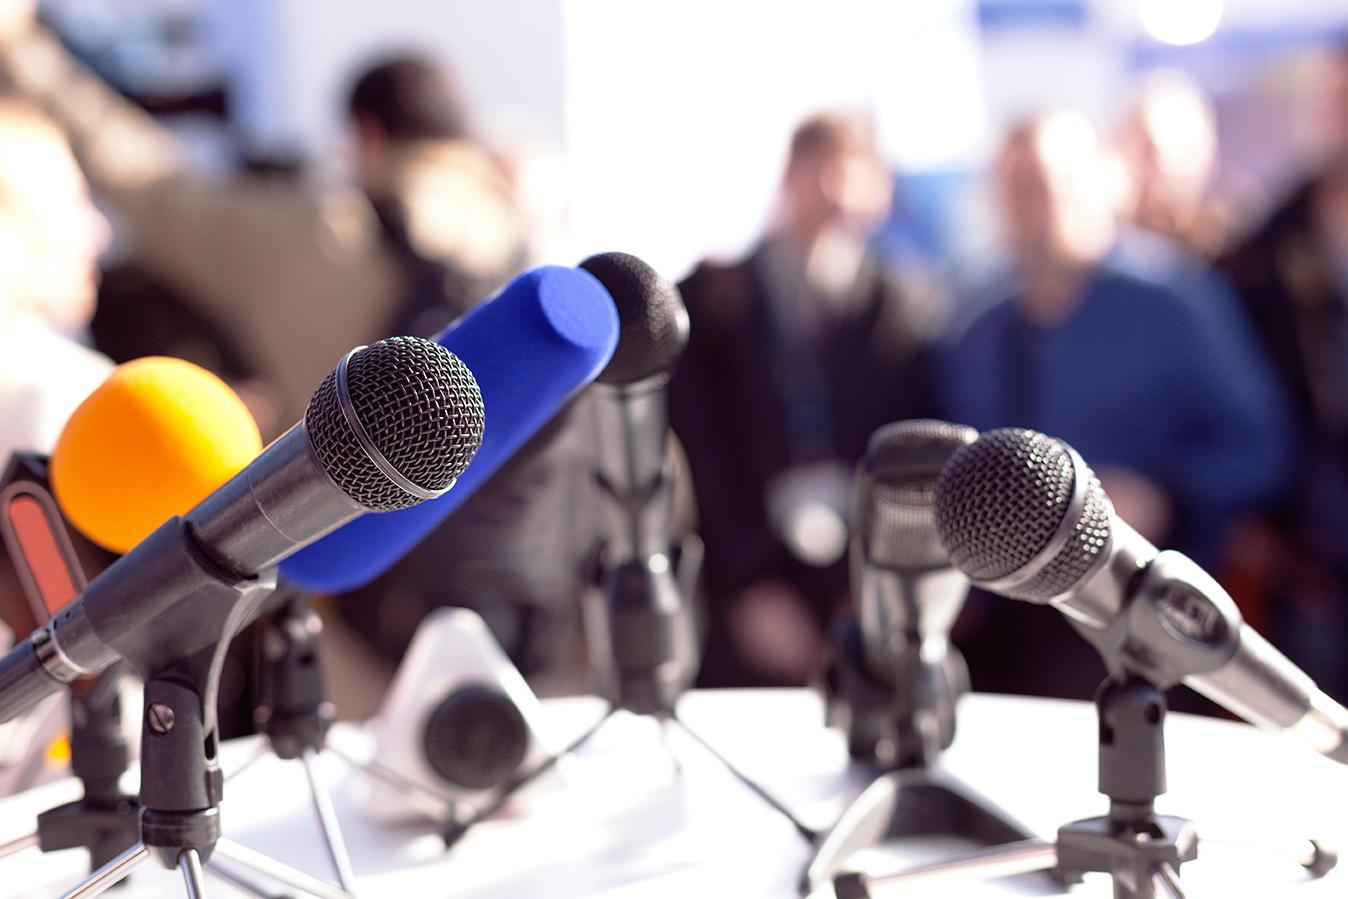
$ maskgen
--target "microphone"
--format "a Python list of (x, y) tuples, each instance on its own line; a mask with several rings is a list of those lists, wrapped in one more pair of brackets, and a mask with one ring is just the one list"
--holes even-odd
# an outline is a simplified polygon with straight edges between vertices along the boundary
[[(419, 338), (395, 337), (350, 352), (316, 390), (303, 418), (240, 472), (181, 517), (171, 518), (90, 583), (80, 598), (52, 617), (48, 624), (0, 660), (0, 721), (7, 720), (75, 678), (99, 672), (118, 658), (185, 657), (218, 641), (221, 635), (202, 625), (205, 618), (219, 614), (220, 592), (275, 583), (270, 570), (283, 559), (363, 512), (404, 509), (445, 493), (465, 469), (481, 441), (484, 418), (481, 394), (466, 364), (438, 345)], [(239, 616), (228, 622), (236, 628), (255, 606), (240, 602)]]
[(642, 714), (665, 712), (690, 682), (697, 664), (697, 640), (691, 610), (675, 575), (670, 536), (673, 505), (673, 469), (668, 452), (667, 383), (688, 341), (689, 317), (677, 288), (633, 255), (606, 252), (586, 259), (580, 266), (599, 280), (615, 302), (621, 329), (617, 350), (591, 390), (596, 433), (595, 477), (604, 539), (601, 575), (602, 595), (593, 595), (585, 606), (593, 659), (604, 683), (604, 693), (619, 705)]
[(74, 412), (61, 432), (50, 459), (52, 490), (65, 518), (95, 544), (119, 554), (127, 552), (172, 515), (183, 514), (251, 462), (263, 448), (256, 423), (238, 395), (214, 374), (183, 360), (166, 357), (146, 357), (121, 364)]
[(859, 467), (856, 494), (856, 528), (850, 553), (853, 579), (858, 584), (858, 613), (868, 662), (872, 669), (892, 677), (899, 675), (898, 662), (914, 649), (937, 663), (946, 655), (948, 635), (968, 591), (968, 577), (952, 566), (935, 524), (935, 484), (943, 466), (955, 451), (977, 439), (979, 433), (971, 427), (932, 420), (911, 420), (885, 426), (873, 433)]
[(491, 411), (477, 455), (452, 492), (411, 509), (357, 519), (283, 562), (281, 572), (290, 583), (315, 592), (338, 593), (362, 587), (384, 573), (459, 507), (484, 482), (606, 366), (618, 337), (618, 318), (611, 297), (590, 274), (575, 269), (551, 266), (535, 269), (518, 276), (494, 298), (478, 305), (434, 339), (464, 361), (478, 379), (484, 403)]
[[(886, 688), (882, 703), (868, 702), (864, 694), (874, 694), (844, 673), (842, 686), (850, 707), (849, 741), (857, 748), (872, 741), (859, 741), (871, 715), (882, 717), (885, 731), (897, 726), (894, 749), (897, 766), (917, 765), (954, 741), (954, 703), (967, 688), (968, 675), (961, 657), (949, 644), (949, 632), (969, 590), (968, 578), (951, 564), (935, 524), (935, 484), (945, 462), (958, 449), (977, 440), (978, 432), (971, 427), (932, 420), (910, 420), (883, 426), (872, 435), (858, 467), (853, 534), (850, 552), (851, 578), (856, 587), (861, 663), (871, 685), (880, 680)], [(858, 647), (850, 646), (844, 651), (853, 655)]]
[(936, 524), (953, 563), (981, 587), (1011, 598), (1054, 605), (1100, 650), (1113, 674), (1132, 670), (1165, 687), (1180, 681), (1260, 728), (1288, 731), (1333, 760), (1348, 764), (1348, 711), (1315, 686), (1311, 679), (1244, 622), (1234, 602), (1209, 574), (1179, 552), (1158, 550), (1119, 518), (1091, 469), (1069, 445), (1029, 429), (1001, 429), (984, 433), (976, 442), (957, 451), (943, 469), (936, 487)]

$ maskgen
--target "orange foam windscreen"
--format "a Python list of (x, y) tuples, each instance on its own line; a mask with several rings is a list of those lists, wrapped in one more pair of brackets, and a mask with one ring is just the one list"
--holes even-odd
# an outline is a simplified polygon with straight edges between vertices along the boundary
[(171, 516), (185, 513), (249, 463), (263, 448), (258, 427), (239, 396), (216, 376), (186, 361), (164, 357), (147, 357), (122, 364), (76, 410), (64, 428), (51, 457), (51, 484), (62, 513), (78, 530), (95, 543), (114, 552), (125, 553)]

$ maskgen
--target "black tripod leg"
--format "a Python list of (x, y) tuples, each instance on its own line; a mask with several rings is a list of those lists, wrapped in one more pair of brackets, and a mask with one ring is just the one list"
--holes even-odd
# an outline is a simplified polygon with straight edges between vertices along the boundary
[(556, 766), (563, 757), (571, 754), (590, 739), (617, 710), (617, 706), (610, 706), (599, 720), (561, 751), (549, 757), (528, 772), (517, 777), (500, 790), (494, 799), (463, 821), (451, 820), (443, 827), (442, 836), (447, 848), (453, 847), (474, 826), (498, 812), (514, 794)]
[(805, 841), (813, 845), (819, 839), (819, 834), (804, 824), (781, 802), (742, 772), (680, 718), (674, 708), (665, 709), (669, 719), (675, 723), (738, 780), (763, 801), (788, 820)]

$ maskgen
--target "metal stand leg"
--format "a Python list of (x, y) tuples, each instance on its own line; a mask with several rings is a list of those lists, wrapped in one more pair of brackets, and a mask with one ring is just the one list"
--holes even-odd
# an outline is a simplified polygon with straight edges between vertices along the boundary
[(686, 723), (678, 717), (677, 712), (671, 707), (666, 712), (670, 720), (676, 724), (689, 736), (722, 765), (730, 774), (764, 802), (787, 819), (806, 842), (813, 845), (820, 837), (819, 833), (803, 824), (787, 807), (737, 768), (694, 730), (690, 729)]
[(195, 849), (187, 849), (179, 857), (178, 866), (182, 874), (188, 899), (207, 899), (203, 879), (200, 856)]
[(63, 895), (62, 899), (87, 899), (98, 896), (124, 879), (135, 868), (150, 858), (150, 850), (143, 844), (137, 843), (89, 876), (86, 880), (72, 890)]
[(268, 754), (268, 748), (267, 744), (263, 742), (259, 742), (252, 752), (243, 762), (233, 769), (224, 774), (224, 778), (226, 783), (240, 776)]
[(1157, 894), (1165, 899), (1185, 899), (1179, 883), (1177, 871), (1170, 864), (1163, 864), (1152, 877), (1153, 888)]
[(415, 810), (432, 822), (441, 823), (445, 816), (445, 809), (453, 805), (452, 798), (444, 795), (379, 764), (374, 760), (363, 761), (329, 745), (325, 747), (325, 751), (333, 753), (353, 769), (382, 782), (400, 793), (413, 804), (421, 807)]
[(25, 850), (39, 845), (39, 836), (36, 832), (10, 841), (0, 846), (0, 859), (1, 859)]
[(260, 853), (222, 837), (216, 845), (212, 863), (217, 856), (233, 864), (244, 867), (294, 889), (325, 899), (355, 899), (350, 893), (288, 866)]
[(261, 899), (287, 899), (268, 890), (243, 876), (220, 866), (214, 857), (207, 864), (207, 869), (209, 873), (231, 885), (237, 889)]
[(319, 780), (316, 768), (316, 753), (311, 749), (306, 749), (301, 757), (307, 776), (314, 808), (318, 818), (325, 844), (341, 887), (348, 893), (354, 893), (355, 879), (347, 849), (341, 833), (339, 824), (329, 796)]
[(942, 881), (958, 882), (971, 880), (993, 879), (1049, 870), (1057, 865), (1057, 848), (1055, 844), (1037, 840), (1028, 840), (962, 855), (952, 859), (911, 868), (891, 875), (875, 876), (854, 873), (837, 876), (833, 882), (839, 899), (853, 898), (864, 899), (904, 895), (907, 888), (918, 883), (929, 884)]
[(676, 723), (671, 719), (665, 718), (660, 720), (661, 736), (662, 744), (671, 762), (672, 772), (675, 778), (680, 778), (683, 773), (682, 761), (679, 756), (674, 750), (671, 740), (671, 732)]

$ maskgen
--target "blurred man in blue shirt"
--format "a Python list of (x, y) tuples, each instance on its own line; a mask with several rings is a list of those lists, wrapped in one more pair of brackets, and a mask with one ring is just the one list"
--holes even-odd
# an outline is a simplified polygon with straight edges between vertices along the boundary
[[(1072, 113), (1052, 113), (1021, 124), (1010, 132), (996, 163), (997, 194), (1013, 267), (1002, 298), (950, 339), (942, 363), (942, 393), (946, 417), (980, 428), (1028, 426), (1069, 441), (1095, 469), (1121, 517), (1157, 543), (1181, 547), (1209, 564), (1216, 556), (1225, 523), (1237, 512), (1272, 501), (1285, 487), (1290, 451), (1286, 412), (1262, 379), (1268, 370), (1249, 341), (1230, 339), (1239, 327), (1222, 323), (1223, 307), (1184, 296), (1158, 278), (1140, 276), (1109, 260), (1117, 245), (1118, 180), (1089, 121)], [(1027, 681), (1027, 690), (1089, 694), (1090, 683), (1074, 683), (1056, 691)]]

